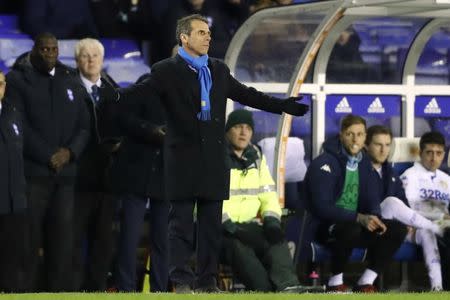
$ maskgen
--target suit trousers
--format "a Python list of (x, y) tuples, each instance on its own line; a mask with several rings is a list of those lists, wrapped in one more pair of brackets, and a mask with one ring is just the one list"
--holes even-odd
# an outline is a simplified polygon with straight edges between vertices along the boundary
[[(170, 203), (169, 216), (169, 275), (172, 283), (176, 285), (185, 284), (197, 288), (206, 288), (216, 286), (217, 282), (218, 262), (221, 240), (221, 232), (222, 200), (191, 199), (182, 201), (173, 201)], [(194, 246), (194, 207), (197, 203), (197, 214), (196, 243)], [(196, 269), (195, 276), (191, 266), (191, 258), (194, 252), (196, 252)]]
[[(136, 269), (137, 262), (136, 252), (142, 232), (148, 197), (131, 194), (125, 194), (121, 196), (123, 216), (121, 223), (121, 227), (119, 239), (119, 246), (117, 266), (117, 286), (120, 291), (132, 292), (137, 290)], [(151, 292), (167, 292), (168, 286), (168, 217), (169, 205), (167, 201), (155, 200), (150, 199), (150, 230), (149, 243), (150, 259), (150, 286)]]
[(116, 197), (108, 193), (102, 192), (97, 192), (75, 191), (75, 244), (73, 258), (73, 282), (75, 291), (105, 291), (107, 288), (107, 276), (111, 266), (111, 262), (113, 245), (113, 234), (112, 227), (114, 216), (116, 209)]
[[(74, 185), (69, 183), (59, 183), (56, 178), (41, 178), (35, 181), (33, 178), (28, 180), (27, 189), (28, 209), (30, 224), (31, 243), (30, 247), (32, 252), (31, 255), (30, 272), (33, 290), (38, 291), (46, 291), (55, 292), (68, 291), (72, 289), (72, 271), (73, 235), (73, 217)], [(43, 257), (43, 268), (41, 271), (41, 257)]]
[(0, 292), (13, 293), (28, 292), (30, 287), (29, 285), (30, 281), (28, 270), (30, 262), (30, 241), (28, 219), (24, 212), (6, 215), (0, 215), (0, 281)]

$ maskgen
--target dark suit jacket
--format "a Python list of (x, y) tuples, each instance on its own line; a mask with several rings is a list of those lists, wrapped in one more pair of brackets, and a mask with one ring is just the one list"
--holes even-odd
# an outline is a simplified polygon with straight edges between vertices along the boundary
[[(56, 65), (55, 75), (42, 74), (33, 67), (27, 57), (22, 56), (19, 61), (7, 75), (8, 87), (6, 91), (9, 101), (23, 114), (25, 173), (26, 177), (52, 177), (56, 175), (72, 182), (76, 173), (76, 161), (85, 147), (89, 137), (88, 113), (82, 97), (83, 93), (82, 87), (75, 79), (75, 71), (60, 63)], [(67, 147), (72, 153), (71, 161), (57, 174), (49, 167), (50, 157), (61, 147)]]
[[(138, 101), (120, 101), (121, 112), (118, 121), (124, 135), (124, 139), (115, 159), (112, 169), (112, 186), (114, 191), (118, 193), (129, 193), (138, 195), (144, 197), (149, 197), (153, 200), (164, 200), (163, 169), (163, 145), (154, 135), (153, 131), (156, 126), (165, 124), (164, 116), (164, 112), (158, 100), (146, 97), (146, 98), (133, 99)], [(142, 77), (142, 81), (149, 76), (148, 74)]]
[(23, 211), (26, 207), (25, 186), (25, 182), (23, 160), (23, 137), (22, 124), (18, 113), (15, 108), (7, 103), (3, 102), (0, 117), (0, 214), (8, 214)]
[(211, 109), (211, 121), (204, 122), (197, 119), (197, 114), (200, 110), (200, 85), (197, 79), (197, 75), (178, 54), (176, 57), (164, 60), (154, 65), (150, 78), (142, 83), (123, 90), (122, 95), (128, 101), (135, 99), (154, 99), (153, 93), (159, 99), (166, 113), (167, 131), (164, 147), (164, 162), (166, 193), (167, 197), (171, 201), (195, 197), (207, 199), (221, 200), (229, 198), (229, 167), (226, 161), (226, 149), (224, 139), (225, 112), (227, 97), (246, 105), (276, 113), (281, 113), (281, 106), (278, 100), (241, 84), (231, 76), (229, 69), (223, 62), (212, 58), (208, 62), (213, 81), (210, 93)]
[[(100, 94), (99, 103), (95, 104), (94, 101), (88, 93), (78, 74), (78, 78), (83, 91), (83, 97), (89, 113), (90, 125), (90, 137), (87, 146), (80, 156), (76, 181), (76, 187), (77, 191), (97, 192), (105, 192), (110, 189), (109, 172), (112, 162), (112, 155), (111, 150), (113, 146), (121, 140), (120, 134), (116, 125), (119, 101), (116, 99), (108, 99)], [(117, 87), (117, 85), (110, 76), (102, 71), (101, 77), (112, 85)]]

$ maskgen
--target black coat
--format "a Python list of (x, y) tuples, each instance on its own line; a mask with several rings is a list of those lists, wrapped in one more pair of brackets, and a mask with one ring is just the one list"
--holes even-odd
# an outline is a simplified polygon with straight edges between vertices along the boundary
[(145, 98), (130, 99), (131, 101), (123, 101), (120, 103), (121, 111), (118, 121), (124, 135), (124, 139), (116, 157), (112, 170), (112, 188), (118, 193), (130, 193), (159, 200), (164, 200), (163, 169), (163, 150), (162, 143), (154, 136), (153, 131), (155, 127), (165, 123), (164, 116), (164, 112), (159, 101), (153, 98), (156, 95), (151, 95)]
[[(7, 92), (8, 100), (23, 114), (25, 177), (43, 177), (56, 176), (65, 181), (73, 181), (76, 171), (76, 161), (85, 147), (89, 137), (89, 126), (88, 115), (83, 98), (83, 90), (76, 78), (76, 73), (68, 67), (59, 63), (55, 66), (55, 75), (43, 74), (33, 67), (27, 58), (22, 57), (20, 62), (15, 64), (13, 70), (7, 74)], [(67, 147), (72, 153), (71, 161), (57, 174), (49, 167), (50, 157), (61, 147)]]
[[(78, 75), (79, 82), (84, 92), (83, 97), (89, 113), (90, 129), (90, 137), (87, 146), (80, 156), (76, 181), (76, 189), (79, 191), (88, 191), (105, 192), (110, 189), (109, 170), (111, 166), (113, 153), (111, 151), (115, 144), (121, 141), (120, 134), (116, 125), (116, 117), (118, 110), (119, 101), (116, 99), (110, 99), (100, 96), (99, 101), (96, 105), (94, 101), (87, 91)], [(102, 72), (101, 77), (112, 85), (117, 86), (113, 79), (105, 73)]]
[(0, 117), (0, 214), (7, 214), (19, 212), (26, 208), (25, 185), (25, 181), (23, 165), (23, 139), (22, 124), (18, 112), (12, 106), (7, 103), (3, 102)]
[[(396, 197), (404, 202), (408, 206), (409, 206), (402, 183), (397, 173), (388, 161), (382, 164), (382, 178), (376, 175), (376, 178), (379, 178), (380, 198), (380, 202), (386, 198), (391, 196)], [(373, 173), (378, 171), (372, 168)]]
[(212, 87), (210, 92), (211, 110), (211, 121), (204, 122), (197, 119), (197, 114), (200, 110), (200, 85), (197, 79), (197, 75), (178, 54), (176, 57), (164, 60), (154, 65), (150, 78), (142, 83), (121, 91), (125, 101), (138, 101), (132, 99), (154, 99), (151, 95), (155, 93), (164, 108), (167, 125), (167, 134), (164, 145), (164, 161), (165, 187), (167, 198), (171, 201), (196, 197), (207, 199), (222, 200), (229, 198), (229, 182), (230, 178), (229, 167), (226, 161), (226, 148), (224, 140), (224, 134), (226, 99), (230, 98), (245, 105), (281, 114), (281, 106), (278, 100), (241, 84), (231, 76), (229, 69), (223, 62), (210, 58), (208, 63), (212, 77)]

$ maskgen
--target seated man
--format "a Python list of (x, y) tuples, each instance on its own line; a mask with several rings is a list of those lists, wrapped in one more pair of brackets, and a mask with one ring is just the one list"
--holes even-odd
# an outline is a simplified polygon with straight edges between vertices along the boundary
[(417, 230), (410, 230), (407, 236), (407, 240), (422, 246), (425, 262), (428, 269), (431, 286), (432, 291), (438, 291), (442, 290), (442, 284), (440, 268), (439, 254), (436, 250), (436, 239), (435, 234), (442, 236), (446, 227), (450, 225), (450, 222), (443, 222), (439, 223), (433, 222), (420, 214), (406, 205), (407, 201), (401, 180), (387, 161), (391, 146), (392, 134), (389, 128), (380, 125), (376, 125), (369, 128), (367, 132), (366, 145), (367, 153), (371, 160), (374, 172), (379, 175), (380, 185), (381, 212), (382, 217), (388, 219), (395, 219), (404, 224), (411, 226)]
[[(441, 165), (443, 161), (445, 153), (445, 139), (441, 133), (437, 132), (427, 132), (420, 138), (420, 162), (416, 162), (413, 166), (405, 171), (401, 176), (407, 199), (411, 208), (428, 219), (437, 221), (439, 223), (447, 223), (450, 218), (448, 207), (450, 202), (450, 176), (438, 169)], [(442, 289), (442, 278), (440, 257), (438, 249), (438, 242), (434, 231), (426, 229), (421, 229), (416, 231), (415, 241), (424, 247), (424, 254), (430, 277), (432, 288), (437, 290)], [(444, 238), (440, 244), (446, 244), (446, 247), (441, 247), (441, 252), (443, 259), (448, 262), (449, 257), (450, 243), (449, 235), (445, 234)], [(442, 271), (447, 271), (444, 267)]]
[[(297, 278), (287, 244), (284, 240), (280, 224), (281, 211), (274, 183), (269, 171), (265, 158), (258, 147), (250, 143), (253, 134), (254, 124), (252, 113), (246, 110), (235, 110), (229, 116), (225, 127), (227, 139), (229, 143), (229, 156), (231, 168), (230, 199), (223, 202), (223, 213), (222, 217), (224, 238), (223, 240), (222, 255), (226, 263), (231, 266), (235, 275), (249, 290), (267, 292), (275, 291), (288, 292), (299, 292), (303, 291)], [(262, 227), (257, 216), (260, 215), (263, 221)]]
[(379, 183), (376, 177), (371, 170), (370, 162), (366, 155), (361, 151), (366, 137), (366, 123), (364, 119), (358, 116), (348, 115), (341, 121), (341, 128), (339, 136), (327, 140), (323, 146), (324, 152), (312, 161), (308, 169), (305, 179), (305, 194), (310, 212), (321, 222), (318, 230), (320, 241), (329, 246), (332, 252), (331, 269), (332, 275), (329, 280), (327, 290), (331, 292), (346, 292), (350, 289), (343, 282), (343, 271), (353, 247), (368, 247), (369, 264), (353, 290), (360, 292), (375, 292), (374, 281), (394, 254), (402, 242), (406, 234), (406, 227), (397, 221), (380, 219), (380, 202), (378, 193), (373, 192)]

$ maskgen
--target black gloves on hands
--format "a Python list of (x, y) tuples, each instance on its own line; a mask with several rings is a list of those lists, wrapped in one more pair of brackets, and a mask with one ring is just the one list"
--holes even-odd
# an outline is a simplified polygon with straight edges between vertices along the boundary
[(222, 223), (223, 230), (225, 231), (225, 235), (226, 234), (233, 236), (235, 233), (238, 227), (238, 225), (230, 220), (231, 219), (229, 219)]
[(286, 99), (281, 100), (281, 110), (286, 113), (291, 115), (298, 116), (302, 116), (306, 114), (309, 110), (309, 106), (304, 104), (298, 103), (296, 102), (299, 101), (304, 97), (300, 96), (298, 97), (290, 97)]
[(281, 242), (284, 240), (284, 236), (283, 231), (282, 231), (280, 222), (277, 218), (268, 216), (264, 218), (263, 226), (264, 234), (266, 238), (270, 244), (276, 244)]
[(246, 245), (254, 249), (265, 249), (267, 244), (264, 240), (260, 238), (260, 235), (254, 233), (260, 225), (252, 222), (248, 223), (235, 223), (230, 220), (226, 220), (222, 225), (226, 235), (236, 238)]

